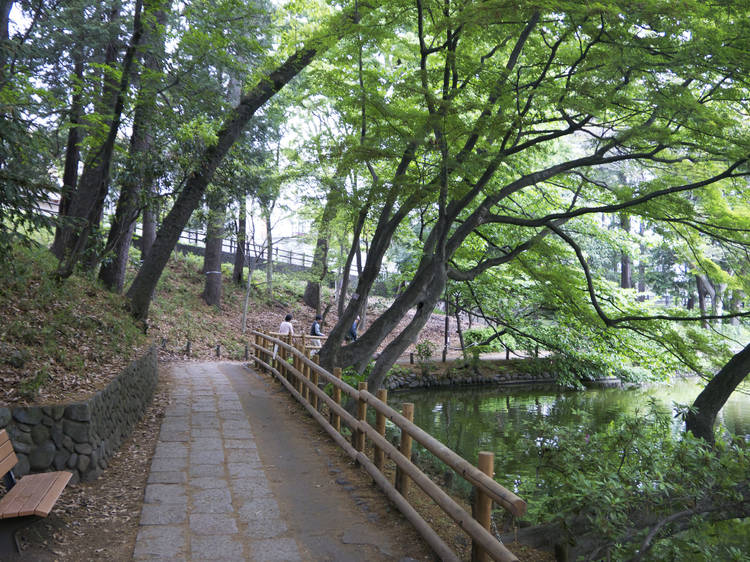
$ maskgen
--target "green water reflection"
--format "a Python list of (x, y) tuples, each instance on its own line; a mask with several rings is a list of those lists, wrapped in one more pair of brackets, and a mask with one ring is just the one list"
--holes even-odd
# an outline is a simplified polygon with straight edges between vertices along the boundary
[[(588, 425), (593, 431), (606, 425), (620, 412), (636, 415), (646, 410), (651, 397), (666, 411), (673, 411), (673, 403), (690, 405), (703, 387), (695, 381), (681, 380), (669, 385), (656, 385), (645, 388), (605, 388), (582, 391), (559, 391), (549, 387), (525, 388), (474, 387), (439, 390), (426, 389), (393, 393), (388, 401), (399, 410), (402, 402), (413, 402), (415, 406), (415, 423), (440, 440), (463, 457), (475, 464), (479, 450), (487, 450), (496, 452), (496, 477), (504, 486), (513, 487), (506, 479), (528, 472), (515, 459), (503, 457), (503, 442), (507, 436), (524, 430), (536, 419), (543, 417), (556, 426), (566, 426), (580, 419), (574, 412), (582, 410), (589, 413), (591, 421)], [(733, 433), (750, 438), (750, 394), (735, 392), (720, 413), (717, 422)], [(674, 418), (674, 431), (682, 431), (682, 420), (678, 417)]]

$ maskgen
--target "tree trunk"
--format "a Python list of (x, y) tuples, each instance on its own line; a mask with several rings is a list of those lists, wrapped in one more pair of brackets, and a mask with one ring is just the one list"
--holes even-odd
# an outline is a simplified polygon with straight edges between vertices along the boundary
[(120, 85), (114, 97), (111, 119), (108, 126), (108, 134), (103, 144), (88, 161), (80, 178), (78, 189), (71, 200), (68, 215), (76, 222), (63, 226), (61, 245), (64, 255), (55, 276), (65, 279), (71, 275), (75, 266), (88, 246), (90, 235), (99, 224), (104, 201), (108, 191), (112, 158), (131, 72), (142, 36), (141, 13), (142, 1), (137, 0), (135, 7), (132, 38), (123, 61)]
[(158, 202), (153, 199), (154, 193), (152, 184), (149, 188), (149, 200), (143, 210), (142, 217), (141, 257), (143, 261), (149, 253), (156, 237), (156, 233), (158, 218)]
[(164, 46), (164, 36), (159, 31), (166, 22), (167, 15), (165, 11), (160, 10), (151, 18), (147, 16), (143, 42), (146, 47), (144, 54), (144, 66), (148, 71), (142, 75), (136, 106), (128, 157), (128, 169), (122, 182), (114, 219), (110, 230), (103, 254), (104, 260), (98, 276), (107, 289), (120, 293), (123, 291), (127, 262), (136, 221), (141, 209), (141, 199), (147, 200), (151, 194), (155, 173), (152, 163), (153, 139), (151, 132), (156, 106), (156, 92), (159, 80), (155, 78), (161, 71), (161, 63)]
[(274, 250), (272, 234), (271, 209), (269, 208), (265, 214), (267, 249), (267, 258), (265, 266), (266, 278), (266, 294), (268, 298), (272, 298), (273, 288), (273, 248)]
[(638, 300), (642, 302), (646, 298), (644, 294), (646, 290), (646, 262), (645, 258), (647, 249), (646, 244), (643, 242), (645, 234), (645, 224), (642, 218), (640, 222), (639, 234), (641, 238), (641, 243), (639, 247), (638, 278), (638, 283), (637, 288), (639, 295)]
[[(466, 353), (464, 340), (460, 317), (461, 312), (458, 304), (458, 296), (456, 299), (455, 314), (457, 330), (461, 352), (463, 357), (466, 357)], [(468, 313), (469, 321), (471, 318), (471, 312)]]
[[(78, 173), (78, 168), (80, 160), (80, 152), (79, 145), (82, 139), (81, 118), (83, 113), (81, 89), (75, 88), (72, 96), (70, 114), (70, 127), (67, 140), (63, 179), (63, 187), (61, 191), (58, 210), (58, 216), (62, 218), (67, 216), (71, 198), (77, 187)], [(62, 245), (62, 229), (58, 225), (50, 252), (60, 261), (64, 256), (64, 249)], [(74, 82), (81, 82), (83, 78), (83, 61), (80, 54), (76, 49), (74, 67)]]
[(343, 268), (341, 285), (339, 291), (338, 310), (337, 312), (340, 319), (344, 313), (344, 308), (346, 304), (346, 297), (348, 290), (351, 266), (356, 253), (356, 249), (359, 245), (360, 236), (369, 210), (369, 204), (360, 210), (357, 220), (354, 227), (353, 240)]
[[(698, 294), (698, 302), (701, 316), (707, 316), (706, 300), (706, 296), (711, 296), (713, 301), (715, 298), (715, 290), (706, 276), (702, 275), (696, 275), (696, 283)], [(708, 320), (703, 319), (702, 322), (702, 327), (708, 330), (709, 324)]]
[(243, 274), (246, 261), (247, 229), (247, 206), (246, 197), (244, 193), (239, 202), (237, 229), (237, 236), (236, 240), (237, 244), (234, 260), (234, 268), (232, 277), (233, 281), (236, 285), (241, 286), (243, 282)]
[(750, 372), (750, 343), (744, 349), (736, 354), (709, 382), (693, 403), (693, 411), (688, 412), (686, 419), (686, 431), (692, 432), (694, 436), (702, 438), (710, 444), (714, 444), (714, 437), (713, 428), (717, 414), (732, 393)]
[(221, 270), (223, 238), (225, 215), (223, 198), (220, 193), (211, 193), (207, 196), (209, 207), (205, 242), (204, 265), (205, 282), (202, 297), (206, 304), (214, 306), (220, 306), (222, 293), (222, 274)]
[[(743, 300), (744, 296), (743, 292), (736, 289), (732, 291), (732, 297), (730, 301), (730, 313), (738, 313), (740, 309), (740, 304)], [(731, 320), (731, 325), (736, 327), (740, 325), (740, 317), (733, 317)]]
[(162, 272), (189, 218), (199, 204), (207, 186), (225, 155), (240, 135), (245, 126), (259, 108), (312, 61), (320, 49), (326, 48), (315, 39), (311, 43), (316, 45), (296, 52), (245, 95), (238, 107), (231, 112), (217, 134), (217, 142), (205, 150), (196, 169), (190, 176), (172, 208), (165, 218), (152, 247), (127, 294), (132, 314), (137, 319), (144, 320), (148, 317), (148, 313), (153, 294)]
[[(633, 288), (632, 277), (632, 259), (627, 253), (623, 251), (620, 256), (621, 266), (621, 288), (628, 289)], [(621, 228), (627, 233), (629, 233), (631, 228), (631, 219), (629, 215), (625, 214), (621, 214), (620, 218), (621, 222)]]
[[(0, 0), (0, 41), (4, 42), (9, 40), (9, 13), (14, 3), (14, 0)], [(4, 48), (0, 50), (0, 69), (6, 65), (5, 55), (8, 51)]]
[(304, 303), (316, 310), (319, 315), (321, 311), (321, 285), (324, 281), (328, 273), (328, 256), (330, 232), (330, 224), (336, 214), (338, 197), (333, 187), (328, 193), (326, 203), (318, 222), (318, 234), (309, 279), (306, 285), (303, 297)]
[[(418, 297), (424, 298), (417, 303), (416, 311), (413, 318), (397, 337), (392, 340), (378, 357), (368, 379), (368, 387), (372, 392), (380, 388), (389, 370), (410, 344), (414, 342), (429, 319), (435, 306), (440, 299), (444, 290), (446, 280), (444, 264), (433, 263), (430, 272), (430, 283), (422, 286), (423, 290), (418, 292)], [(372, 356), (373, 352), (368, 350), (366, 356), (359, 357), (356, 363), (358, 370), (362, 370)], [(364, 336), (366, 336), (377, 329), (374, 325), (384, 316), (380, 316)], [(390, 319), (391, 322), (400, 320), (404, 313), (397, 310), (396, 314), (399, 318), (394, 317)], [(391, 307), (386, 313), (393, 310)], [(357, 351), (362, 355), (362, 350)]]

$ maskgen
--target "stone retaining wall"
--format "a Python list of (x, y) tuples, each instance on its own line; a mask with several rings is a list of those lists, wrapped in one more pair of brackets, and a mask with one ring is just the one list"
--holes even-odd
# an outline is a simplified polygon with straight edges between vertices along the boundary
[(73, 474), (72, 482), (89, 481), (98, 477), (107, 465), (107, 461), (129, 435), (140, 420), (153, 395), (158, 379), (158, 353), (153, 346), (143, 357), (133, 362), (103, 389), (84, 402), (46, 406), (37, 406), (10, 408), (0, 406), (0, 428), (6, 428), (13, 443), (19, 462), (13, 470), (17, 477), (31, 472), (42, 472), (50, 470), (70, 470)]
[(384, 387), (390, 390), (447, 386), (454, 386), (476, 384), (501, 384), (510, 385), (515, 384), (556, 383), (554, 376), (544, 373), (540, 374), (518, 373), (507, 373), (488, 375), (479, 375), (469, 371), (457, 373), (439, 374), (429, 373), (425, 374), (416, 371), (403, 374), (391, 374), (384, 383)]

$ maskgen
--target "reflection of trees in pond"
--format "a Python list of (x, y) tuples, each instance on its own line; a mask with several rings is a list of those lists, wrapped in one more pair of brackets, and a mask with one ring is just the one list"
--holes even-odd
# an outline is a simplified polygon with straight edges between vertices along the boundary
[[(648, 401), (651, 396), (667, 411), (672, 410), (672, 403), (690, 404), (699, 391), (699, 386), (691, 381), (680, 381), (672, 386), (663, 385), (636, 389), (594, 389), (580, 392), (562, 391), (549, 387), (535, 389), (521, 388), (478, 387), (446, 390), (422, 390), (396, 393), (390, 398), (395, 407), (404, 402), (415, 402), (415, 423), (433, 435), (469, 461), (476, 462), (478, 450), (490, 450), (496, 453), (496, 471), (498, 480), (504, 485), (511, 486), (513, 482), (504, 482), (507, 474), (521, 474), (527, 471), (520, 459), (508, 458), (506, 441), (530, 432), (534, 423), (543, 418), (557, 428), (581, 423), (580, 411), (588, 412), (586, 425), (594, 432), (605, 426), (621, 412), (635, 415), (646, 410)], [(722, 411), (718, 421), (731, 432), (742, 435), (750, 435), (750, 395), (736, 393)], [(678, 432), (682, 427), (682, 419), (674, 418), (673, 431)]]

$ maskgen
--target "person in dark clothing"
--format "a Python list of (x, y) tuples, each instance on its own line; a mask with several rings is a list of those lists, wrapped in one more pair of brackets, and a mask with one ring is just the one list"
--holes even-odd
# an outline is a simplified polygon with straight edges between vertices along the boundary
[(353, 322), (351, 327), (346, 337), (346, 339), (352, 341), (356, 341), (357, 339), (357, 330), (358, 324), (360, 320), (360, 316), (358, 315)]
[(317, 336), (324, 336), (320, 329), (320, 323), (322, 320), (322, 316), (319, 314), (315, 316), (314, 321), (311, 326), (310, 335)]

